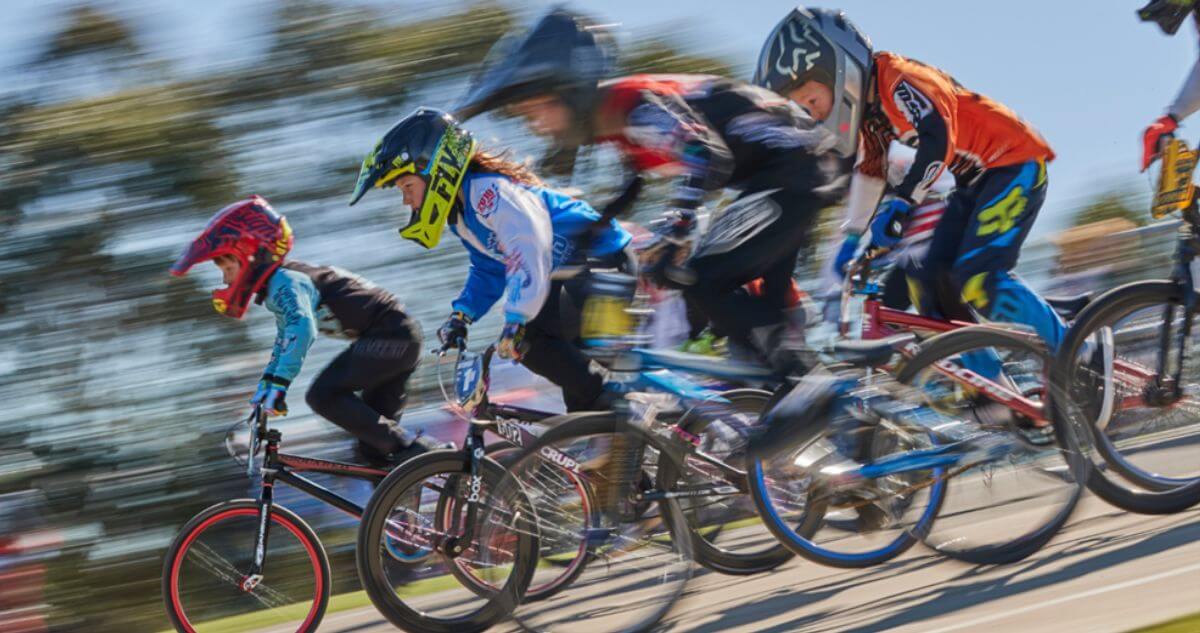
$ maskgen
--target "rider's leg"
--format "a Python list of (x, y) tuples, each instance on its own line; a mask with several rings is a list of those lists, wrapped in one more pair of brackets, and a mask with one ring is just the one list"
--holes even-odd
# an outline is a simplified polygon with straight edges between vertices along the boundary
[[(359, 338), (333, 360), (314, 380), (306, 396), (306, 401), (315, 412), (353, 434), (368, 450), (382, 457), (407, 447), (413, 437), (397, 426), (400, 404), (384, 404), (380, 398), (374, 404), (388, 411), (380, 411), (355, 394), (359, 391), (369, 393), (381, 386), (389, 384), (394, 391), (396, 380), (405, 381), (416, 367), (420, 352), (420, 329), (410, 319), (397, 317), (398, 327), (374, 330)], [(398, 397), (403, 398), (402, 390)]]
[(592, 409), (603, 392), (604, 378), (603, 369), (592, 361), (574, 342), (578, 333), (565, 331), (561, 310), (564, 291), (562, 282), (555, 282), (551, 286), (547, 299), (540, 312), (526, 326), (526, 340), (528, 347), (520, 362), (530, 370), (562, 388), (564, 403), (568, 412)]
[[(754, 348), (781, 371), (795, 370), (782, 365), (792, 364), (771, 341), (780, 339), (788, 321), (781, 298), (789, 286), (799, 251), (808, 243), (808, 230), (822, 203), (808, 191), (788, 188), (748, 190), (714, 222), (688, 266), (697, 273), (697, 283), (684, 289), (685, 295), (710, 317), (715, 327), (725, 333), (733, 340)], [(764, 298), (738, 291), (744, 284), (764, 276)]]
[(1044, 340), (1052, 351), (1058, 348), (1065, 331), (1064, 323), (1048, 304), (1013, 272), (1022, 245), (1036, 218), (1046, 194), (1046, 169), (1043, 161), (1031, 161), (1023, 164), (989, 170), (975, 187), (975, 206), (967, 226), (956, 258), (951, 268), (951, 276), (964, 302), (987, 319), (1028, 325)]
[(398, 373), (390, 379), (367, 388), (362, 391), (362, 400), (381, 416), (398, 421), (403, 413), (407, 398), (407, 384), (413, 373), (412, 371)]
[[(911, 300), (920, 313), (927, 316), (970, 323), (976, 321), (975, 317), (961, 300), (959, 291), (952, 279), (950, 272), (956, 259), (975, 205), (973, 191), (968, 187), (961, 187), (954, 192), (947, 201), (945, 212), (935, 228), (925, 255), (918, 260), (906, 260), (904, 264)], [(967, 368), (988, 379), (998, 379), (1001, 373), (1000, 358), (991, 349), (963, 354), (963, 363)]]

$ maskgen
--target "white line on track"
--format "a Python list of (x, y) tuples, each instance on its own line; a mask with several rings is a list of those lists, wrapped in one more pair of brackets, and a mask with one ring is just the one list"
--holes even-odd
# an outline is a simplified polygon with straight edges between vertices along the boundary
[(1069, 602), (1127, 588), (1150, 583), (1163, 579), (1195, 571), (1200, 571), (1200, 563), (1190, 565), (1137, 579), (1122, 582), (1045, 601), (1031, 605), (977, 618), (970, 620), (957, 622), (948, 626), (926, 631), (926, 633), (947, 633), (965, 629)]

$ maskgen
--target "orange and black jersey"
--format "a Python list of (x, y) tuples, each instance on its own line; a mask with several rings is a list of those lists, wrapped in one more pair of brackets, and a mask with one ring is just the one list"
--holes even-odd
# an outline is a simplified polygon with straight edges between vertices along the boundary
[(1008, 166), (1034, 160), (1052, 161), (1054, 153), (1040, 134), (1004, 105), (965, 88), (941, 70), (885, 51), (874, 56), (874, 75), (877, 97), (864, 117), (857, 171), (876, 178), (885, 178), (887, 147), (894, 138), (918, 149), (914, 163), (895, 193), (913, 202), (920, 202), (947, 166), (961, 185), (969, 184), (986, 169)]

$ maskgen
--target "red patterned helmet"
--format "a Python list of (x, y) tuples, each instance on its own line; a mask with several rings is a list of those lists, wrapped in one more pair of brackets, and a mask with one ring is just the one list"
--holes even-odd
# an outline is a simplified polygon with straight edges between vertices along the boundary
[(266, 200), (257, 195), (227, 206), (214, 215), (199, 237), (193, 241), (171, 267), (171, 274), (182, 277), (195, 264), (215, 259), (223, 255), (232, 255), (238, 259), (240, 267), (237, 277), (230, 286), (213, 291), (213, 305), (218, 312), (231, 317), (240, 319), (246, 311), (250, 300), (263, 286), (272, 273), (281, 265), (285, 256), (293, 246), (293, 234), (284, 216), (275, 211)]

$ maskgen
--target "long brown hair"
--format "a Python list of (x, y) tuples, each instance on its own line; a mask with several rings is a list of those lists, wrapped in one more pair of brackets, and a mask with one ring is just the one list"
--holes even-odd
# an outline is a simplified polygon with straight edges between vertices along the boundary
[(493, 173), (505, 176), (516, 182), (527, 185), (544, 186), (543, 182), (530, 168), (527, 164), (513, 160), (511, 150), (505, 150), (500, 153), (485, 149), (478, 149), (471, 160), (471, 168), (478, 173)]

